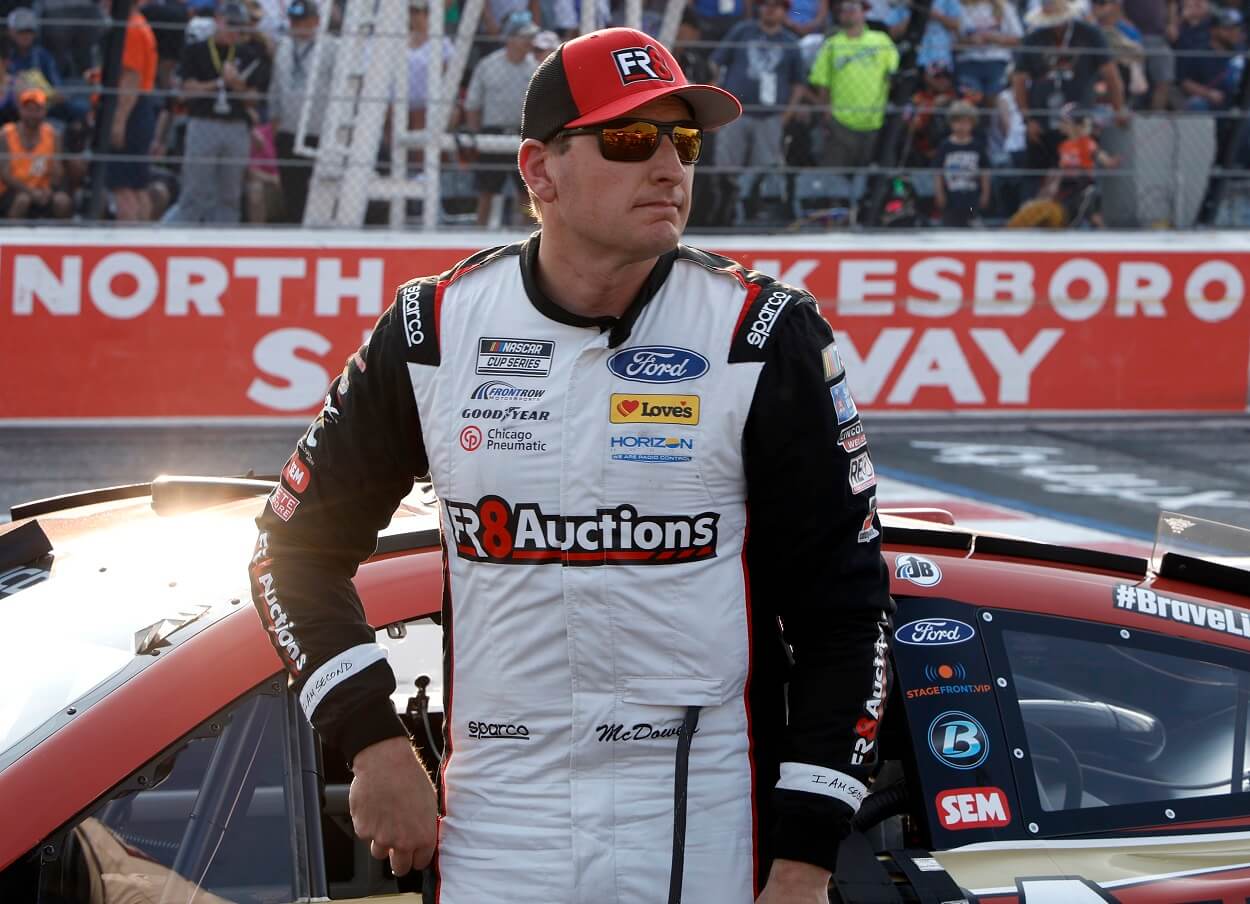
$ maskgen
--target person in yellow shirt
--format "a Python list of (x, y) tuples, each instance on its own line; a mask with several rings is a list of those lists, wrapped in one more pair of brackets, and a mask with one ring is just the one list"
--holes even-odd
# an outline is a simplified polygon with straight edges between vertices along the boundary
[(866, 165), (872, 158), (876, 135), (883, 123), (891, 76), (898, 68), (899, 54), (892, 40), (885, 32), (865, 28), (865, 5), (858, 0), (843, 0), (838, 9), (840, 30), (825, 41), (811, 67), (807, 81), (817, 90), (821, 102), (828, 104), (831, 116), (829, 136), (824, 153), (824, 165), (831, 167), (858, 167)]

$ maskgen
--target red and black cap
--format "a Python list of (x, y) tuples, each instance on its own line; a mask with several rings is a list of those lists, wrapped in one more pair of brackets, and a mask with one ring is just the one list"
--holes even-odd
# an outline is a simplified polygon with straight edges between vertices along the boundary
[(657, 40), (635, 29), (612, 28), (596, 31), (565, 42), (538, 67), (529, 83), (522, 111), (521, 137), (547, 141), (563, 128), (574, 128), (618, 119), (645, 103), (669, 96), (677, 96), (689, 102), (696, 122), (705, 129), (717, 128), (740, 117), (742, 106), (732, 94), (715, 86), (689, 83), (672, 53)]

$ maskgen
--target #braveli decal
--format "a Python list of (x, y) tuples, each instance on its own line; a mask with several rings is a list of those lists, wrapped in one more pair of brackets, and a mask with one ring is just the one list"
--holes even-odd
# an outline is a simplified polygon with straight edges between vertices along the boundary
[(476, 373), (483, 375), (509, 375), (527, 377), (545, 377), (549, 375), (554, 351), (554, 341), (508, 338), (480, 337)]
[(695, 395), (639, 395), (615, 393), (611, 395), (610, 412), (610, 422), (615, 423), (665, 424), (685, 426), (698, 425), (700, 413), (699, 397)]
[(1224, 606), (1215, 606), (1167, 597), (1148, 589), (1120, 583), (1112, 590), (1115, 608), (1136, 612), (1180, 624), (1189, 624), (1218, 633), (1241, 637), (1250, 637), (1250, 614)]
[(642, 515), (631, 505), (600, 509), (590, 515), (553, 515), (544, 513), (536, 502), (511, 504), (498, 496), (485, 496), (476, 503), (443, 500), (455, 541), (456, 555), (466, 560), (510, 564), (536, 564), (551, 563), (575, 566), (624, 565), (664, 565), (715, 558), (720, 514), (707, 511), (696, 515)]
[(708, 360), (701, 354), (684, 348), (667, 346), (640, 346), (621, 350), (610, 357), (607, 362), (608, 369), (617, 376), (628, 381), (658, 384), (663, 383), (676, 383), (695, 379), (707, 373), (710, 367)]

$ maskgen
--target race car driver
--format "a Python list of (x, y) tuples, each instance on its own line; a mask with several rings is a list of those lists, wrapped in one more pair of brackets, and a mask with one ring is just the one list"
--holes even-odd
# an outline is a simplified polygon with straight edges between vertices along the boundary
[[(262, 517), (252, 569), (254, 600), (313, 725), (352, 765), (351, 811), (356, 832), (399, 875), (433, 860), (437, 901), (651, 902), (682, 900), (726, 904), (824, 902), (839, 843), (867, 789), (886, 686), (891, 603), (880, 547), (873, 465), (832, 333), (809, 293), (681, 243), (703, 132), (740, 116), (740, 104), (721, 89), (688, 83), (670, 51), (639, 31), (609, 28), (566, 42), (536, 70), (525, 99), (519, 165), (542, 229), (523, 242), (480, 252), (443, 274), (408, 281), (330, 389), (323, 410), (295, 449)], [(445, 734), (438, 803), (389, 700), (395, 680), (350, 580), (414, 479), (428, 474), (438, 492), (444, 546)]]

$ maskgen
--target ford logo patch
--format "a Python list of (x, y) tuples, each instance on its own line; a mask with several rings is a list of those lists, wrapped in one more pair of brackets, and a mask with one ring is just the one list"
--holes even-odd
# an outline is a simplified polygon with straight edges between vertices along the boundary
[(926, 646), (949, 645), (961, 643), (971, 639), (975, 636), (975, 631), (970, 625), (958, 620), (946, 618), (930, 618), (910, 622), (899, 627), (895, 633), (895, 640), (904, 644)]
[(695, 379), (704, 375), (709, 369), (709, 362), (705, 357), (693, 351), (676, 347), (662, 346), (641, 346), (624, 349), (611, 356), (607, 363), (611, 372), (625, 380), (648, 383), (676, 383)]

